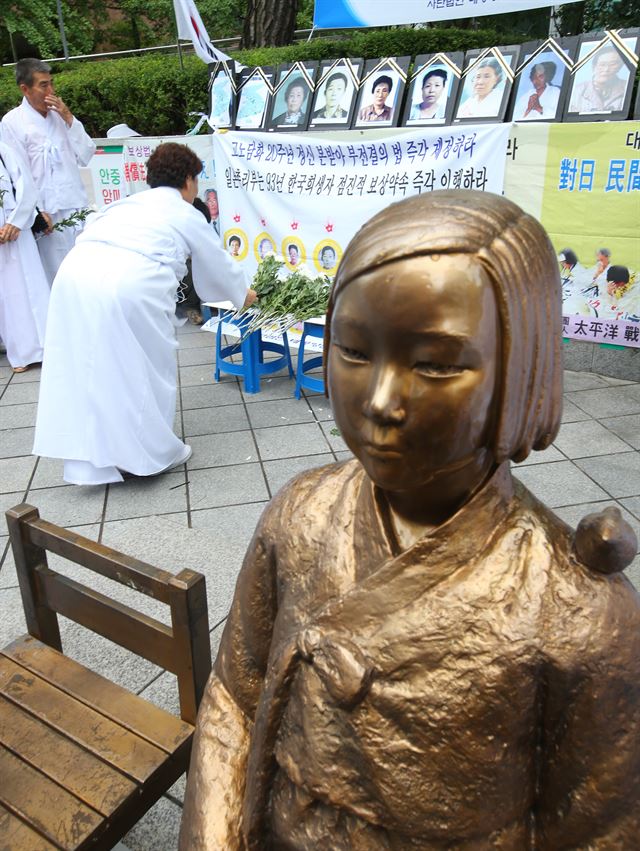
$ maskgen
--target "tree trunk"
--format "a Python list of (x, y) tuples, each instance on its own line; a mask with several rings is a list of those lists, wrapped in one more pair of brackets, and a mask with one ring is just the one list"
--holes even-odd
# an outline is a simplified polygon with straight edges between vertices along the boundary
[(298, 0), (248, 0), (242, 40), (242, 47), (286, 46), (292, 43), (295, 29), (298, 6)]

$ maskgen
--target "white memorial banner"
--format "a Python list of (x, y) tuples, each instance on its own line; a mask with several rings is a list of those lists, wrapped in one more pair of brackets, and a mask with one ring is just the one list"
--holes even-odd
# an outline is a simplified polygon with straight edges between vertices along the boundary
[[(370, 27), (438, 21), (522, 11), (553, 6), (558, 0), (396, 0), (392, 4), (386, 0), (315, 0), (313, 26), (318, 29)], [(564, 3), (578, 2), (576, 0), (564, 0)]]
[(282, 258), (290, 271), (304, 265), (312, 276), (320, 274), (334, 275), (345, 248), (359, 227), (379, 210), (412, 195), (444, 188), (472, 189), (502, 193), (510, 124), (414, 130), (365, 141), (336, 141), (334, 134), (275, 134), (232, 132), (214, 135), (213, 139), (224, 248), (252, 274), (263, 256), (271, 252)]

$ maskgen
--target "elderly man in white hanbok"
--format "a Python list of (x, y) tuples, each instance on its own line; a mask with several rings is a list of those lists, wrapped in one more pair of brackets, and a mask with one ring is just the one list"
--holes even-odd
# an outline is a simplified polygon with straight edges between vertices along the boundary
[(33, 453), (64, 459), (64, 480), (76, 484), (99, 484), (122, 481), (122, 471), (141, 476), (152, 475), (185, 462), (192, 452), (173, 432), (176, 395), (175, 291), (186, 272), (186, 258), (191, 255), (194, 286), (203, 300), (231, 300), (238, 308), (256, 298), (240, 266), (228, 257), (201, 213), (192, 206), (202, 165), (198, 157), (185, 146), (169, 143), (159, 146), (146, 164), (150, 189), (110, 205), (92, 218), (61, 266), (52, 291)]
[[(48, 212), (55, 223), (67, 218), (74, 212), (87, 206), (88, 200), (78, 166), (87, 166), (95, 151), (95, 145), (66, 105), (55, 93), (49, 65), (36, 59), (22, 59), (16, 65), (16, 80), (24, 96), (21, 104), (6, 114), (2, 121), (3, 140), (18, 149), (28, 164), (38, 193), (37, 203), (40, 210)], [(74, 244), (77, 230), (70, 227), (60, 231), (54, 231), (38, 240), (38, 247), (47, 278), (51, 284), (63, 259)]]
[(49, 288), (31, 229), (35, 214), (36, 191), (27, 168), (18, 155), (0, 141), (0, 334), (6, 347), (9, 362), (15, 372), (24, 372), (29, 365), (42, 361), (49, 294)]

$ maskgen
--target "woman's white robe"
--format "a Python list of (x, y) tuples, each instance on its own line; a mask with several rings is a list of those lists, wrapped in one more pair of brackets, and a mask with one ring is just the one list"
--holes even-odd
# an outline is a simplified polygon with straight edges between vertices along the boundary
[[(80, 484), (97, 484), (122, 480), (120, 469), (138, 475), (151, 475), (184, 460), (186, 447), (173, 431), (176, 394), (175, 294), (178, 281), (184, 277), (187, 257), (191, 255), (194, 284), (203, 300), (230, 300), (237, 306), (243, 305), (249, 283), (240, 267), (228, 257), (203, 216), (174, 189), (165, 187), (145, 191), (113, 204), (92, 218), (59, 269), (52, 291), (33, 453), (90, 465), (65, 464), (65, 480)], [(87, 471), (80, 476), (74, 471), (80, 466)]]
[(35, 213), (36, 191), (26, 166), (15, 152), (5, 144), (0, 143), (0, 189), (4, 192), (0, 209), (0, 228), (8, 222), (21, 230), (17, 240), (0, 245), (0, 334), (7, 349), (8, 360), (14, 368), (42, 361), (49, 293), (49, 288), (34, 239), (30, 229)]

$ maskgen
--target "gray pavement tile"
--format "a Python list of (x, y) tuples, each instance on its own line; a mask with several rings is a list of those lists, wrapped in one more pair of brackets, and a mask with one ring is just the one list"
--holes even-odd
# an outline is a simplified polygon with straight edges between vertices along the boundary
[(339, 451), (335, 453), (337, 461), (340, 462), (347, 460), (351, 460), (355, 457), (349, 449), (344, 451)]
[(38, 403), (39, 386), (38, 382), (20, 383), (11, 382), (4, 392), (0, 401), (0, 406), (9, 405), (33, 403)]
[(14, 373), (12, 378), (11, 385), (15, 384), (30, 383), (39, 381), (41, 377), (41, 367), (31, 367), (27, 372), (16, 374)]
[(190, 366), (180, 367), (180, 382), (182, 387), (195, 386), (202, 386), (214, 383), (214, 368), (213, 363)]
[(542, 451), (532, 451), (525, 460), (517, 464), (514, 463), (514, 467), (519, 467), (566, 460), (565, 456), (553, 445)]
[(232, 601), (238, 575), (247, 550), (260, 517), (267, 503), (259, 503), (193, 511), (191, 515), (193, 528), (201, 533), (209, 542), (209, 554), (206, 566), (202, 570), (207, 580), (207, 595), (209, 611), (209, 623), (214, 626), (227, 616)]
[(608, 429), (613, 432), (629, 444), (636, 449), (640, 449), (640, 417), (636, 414), (627, 415), (627, 416), (602, 419), (600, 422)]
[(212, 346), (200, 346), (189, 348), (179, 348), (178, 353), (179, 363), (180, 367), (209, 364), (207, 365), (213, 365), (215, 360), (215, 348), (212, 340)]
[(233, 505), (215, 508), (192, 510), (191, 515), (192, 528), (205, 533), (213, 548), (214, 554), (221, 548), (229, 545), (238, 546), (241, 559), (251, 540), (260, 517), (268, 503), (264, 501), (239, 505)]
[(552, 508), (561, 506), (607, 499), (607, 493), (576, 468), (572, 461), (566, 461), (514, 468), (514, 475), (539, 499)]
[(176, 513), (187, 510), (186, 484), (184, 471), (153, 476), (132, 478), (109, 486), (105, 516), (105, 520), (110, 520), (164, 514)]
[(334, 462), (334, 457), (330, 454), (324, 454), (320, 455), (314, 455), (270, 461), (264, 461), (264, 467), (271, 492), (275, 494), (283, 485), (300, 472)]
[(295, 380), (288, 377), (277, 377), (266, 376), (261, 379), (260, 384), (260, 392), (254, 394), (246, 393), (242, 384), (242, 393), (246, 403), (255, 403), (268, 401), (276, 399), (287, 399), (292, 397), (295, 389)]
[(257, 449), (250, 431), (238, 431), (189, 437), (188, 443), (192, 448), (193, 452), (192, 456), (187, 463), (189, 471), (205, 468), (249, 463), (258, 461)]
[(19, 587), (15, 586), (0, 589), (0, 647), (4, 647), (9, 643), (27, 632), (27, 630)]
[(637, 555), (636, 557), (629, 567), (625, 571), (625, 576), (631, 581), (638, 591), (640, 591), (640, 555)]
[(165, 671), (156, 678), (141, 691), (139, 696), (172, 714), (179, 717), (180, 715), (180, 709), (177, 677), (169, 671)]
[(34, 428), (27, 427), (23, 428), (7, 429), (0, 435), (1, 455), (5, 458), (30, 455), (33, 447)]
[(305, 399), (286, 398), (281, 400), (261, 401), (247, 406), (249, 419), (254, 429), (306, 422), (313, 422), (315, 418), (312, 410)]
[(328, 421), (333, 419), (333, 415), (329, 399), (322, 394), (316, 394), (309, 391), (304, 391), (308, 405), (313, 411), (315, 416), (318, 421)]
[(32, 456), (23, 456), (25, 457), (5, 458), (0, 458), (0, 493), (26, 492), (32, 472), (34, 468), (36, 459)]
[(210, 508), (227, 505), (233, 505), (268, 500), (269, 496), (261, 467), (257, 464), (242, 464), (235, 467), (221, 467), (189, 471), (189, 482), (190, 504), (192, 511), (204, 508)]
[(640, 453), (633, 452), (575, 460), (576, 465), (587, 474), (613, 497), (617, 498), (640, 495)]
[(5, 512), (9, 509), (24, 502), (24, 491), (17, 491), (0, 494), (0, 534), (4, 535), (8, 535), (5, 514)]
[(640, 496), (636, 496), (634, 497), (624, 498), (620, 500), (621, 504), (630, 512), (637, 518), (640, 520)]
[[(619, 508), (623, 517), (631, 526), (634, 530), (638, 539), (640, 548), (640, 519), (631, 513), (631, 509), (627, 510), (625, 506), (625, 499), (619, 502), (610, 499), (600, 502), (593, 502), (555, 508), (554, 511), (562, 520), (575, 529), (582, 518), (589, 514), (599, 512), (609, 507), (614, 506)], [(640, 500), (638, 500), (638, 506), (640, 509)]]
[(578, 372), (565, 369), (563, 379), (563, 389), (565, 393), (570, 392), (591, 389), (595, 389), (609, 386), (605, 379), (597, 375), (587, 372)]
[(106, 485), (88, 487), (72, 485), (65, 485), (64, 487), (44, 488), (29, 492), (25, 501), (39, 509), (40, 516), (51, 522), (65, 527), (100, 522), (104, 506)]
[(203, 331), (199, 328), (196, 328), (195, 332), (178, 333), (179, 350), (201, 347), (207, 348), (211, 348), (215, 347), (215, 334), (207, 331)]
[(30, 489), (48, 488), (67, 485), (63, 478), (63, 474), (64, 462), (60, 459), (39, 457), (35, 474)]
[(0, 430), (35, 426), (37, 403), (31, 403), (29, 404), (24, 404), (0, 406)]
[(174, 851), (178, 846), (178, 838), (182, 813), (182, 809), (179, 805), (163, 796), (136, 824), (129, 833), (124, 836), (123, 843), (129, 851)]
[(616, 386), (633, 383), (633, 380), (625, 378), (626, 379), (617, 378), (612, 376), (604, 375), (598, 375), (607, 385), (612, 386)]
[(255, 434), (261, 458), (266, 461), (276, 459), (293, 457), (312, 454), (325, 454), (328, 448), (326, 439), (316, 423), (297, 424), (256, 430)]
[(11, 367), (2, 365), (0, 368), (0, 381), (6, 382), (13, 377), (13, 371)]
[(334, 452), (341, 452), (349, 449), (340, 434), (337, 425), (332, 421), (322, 422), (321, 426), (326, 438)]
[(629, 451), (633, 451), (630, 446), (598, 422), (594, 421), (588, 421), (563, 424), (558, 435), (555, 440), (554, 445), (570, 459), (583, 457), (604, 455)]
[(566, 394), (566, 398), (573, 402), (592, 417), (599, 419), (629, 414), (640, 413), (640, 384), (630, 384), (600, 389), (579, 391)]
[(238, 404), (242, 402), (242, 397), (236, 378), (229, 377), (218, 383), (181, 387), (181, 394), (183, 411), (191, 409), (205, 408), (217, 406), (224, 406), (232, 404)]
[(200, 408), (183, 411), (184, 432), (186, 437), (249, 429), (249, 421), (243, 404), (225, 405), (207, 408)]
[(568, 422), (585, 421), (590, 419), (589, 415), (573, 403), (565, 395), (563, 398), (563, 405), (561, 422), (564, 423)]

